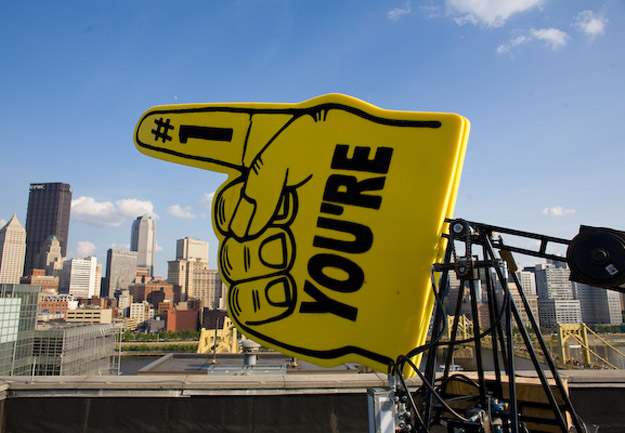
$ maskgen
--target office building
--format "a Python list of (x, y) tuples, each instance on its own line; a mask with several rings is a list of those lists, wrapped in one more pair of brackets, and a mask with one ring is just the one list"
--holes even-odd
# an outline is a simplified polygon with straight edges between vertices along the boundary
[(131, 240), (130, 251), (137, 251), (137, 267), (146, 267), (150, 276), (153, 276), (156, 244), (156, 223), (153, 217), (149, 215), (144, 215), (136, 218), (132, 225), (131, 234)]
[(198, 260), (208, 262), (209, 258), (209, 242), (198, 240), (192, 237), (186, 237), (183, 239), (178, 239), (176, 245), (176, 259), (191, 260)]
[(98, 263), (96, 263), (95, 278), (94, 285), (95, 285), (94, 289), (94, 293), (93, 296), (89, 297), (90, 298), (96, 297), (97, 298), (99, 297), (101, 292), (102, 278), (102, 264)]
[(78, 309), (67, 310), (65, 314), (65, 319), (67, 323), (80, 322), (84, 322), (106, 324), (112, 323), (112, 309), (108, 308), (76, 308)]
[(207, 275), (207, 279), (206, 290), (198, 292), (199, 299), (204, 300), (204, 306), (215, 309), (218, 308), (222, 308), (224, 304), (225, 292), (225, 286), (222, 281), (218, 270), (208, 270)]
[[(528, 312), (526, 310), (523, 303), (517, 286), (514, 282), (510, 281), (509, 283), (509, 287), (512, 298), (520, 314), (522, 322), (526, 328), (532, 327)], [(538, 307), (538, 297), (535, 293), (535, 285), (534, 288), (534, 294), (530, 294), (531, 288), (528, 291), (528, 285), (521, 283), (521, 286), (526, 299), (529, 305), (530, 311), (536, 322), (540, 327), (540, 317)]]
[(130, 307), (133, 302), (133, 297), (130, 293), (129, 289), (121, 289), (116, 295), (117, 300), (118, 316), (125, 317), (129, 317), (130, 311)]
[(14, 213), (12, 219), (0, 229), (0, 284), (18, 284), (23, 274), (26, 246), (26, 231), (19, 222)]
[(62, 269), (63, 265), (63, 257), (61, 251), (60, 241), (54, 235), (50, 235), (44, 242), (39, 252), (36, 257), (34, 264), (33, 269), (40, 269), (44, 270), (46, 275), (53, 275)]
[[(534, 273), (525, 270), (515, 272), (527, 301), (529, 305), (531, 313), (534, 317), (537, 323), (539, 324), (538, 297), (536, 294), (536, 282)], [(523, 304), (518, 287), (517, 286), (512, 275), (508, 275), (508, 287), (513, 300), (519, 311), (523, 324), (528, 328), (531, 324), (528, 314)], [(497, 278), (494, 278), (495, 282), (495, 287), (498, 293), (502, 294), (502, 289), (501, 284)]]
[(39, 286), (41, 287), (41, 293), (49, 295), (58, 293), (59, 281), (59, 276), (46, 275), (44, 269), (33, 269), (32, 274), (21, 278), (21, 284), (27, 284)]
[(137, 263), (137, 252), (117, 249), (109, 249), (107, 252), (107, 259), (104, 283), (100, 296), (112, 299), (117, 290), (127, 289), (130, 284), (134, 281), (136, 275)]
[(32, 374), (33, 358), (33, 344), (34, 332), (37, 321), (38, 298), (40, 289), (36, 286), (13, 284), (0, 284), (0, 376), (13, 376), (28, 375)]
[(65, 257), (67, 252), (68, 238), (72, 193), (70, 185), (62, 183), (38, 183), (30, 185), (30, 189), (26, 221), (27, 244), (24, 275), (28, 275), (34, 267), (37, 254), (39, 253), (44, 242), (51, 235), (55, 235), (61, 245), (61, 256)]
[(226, 310), (218, 309), (213, 309), (203, 308), (202, 312), (201, 321), (201, 328), (210, 329), (217, 329), (215, 328), (226, 329), (226, 318), (229, 322), (228, 314)]
[(185, 309), (170, 307), (167, 311), (167, 331), (173, 331), (190, 330), (197, 331), (198, 329), (199, 310), (197, 308)]
[(533, 272), (522, 270), (524, 271), (518, 271), (515, 273), (519, 280), (521, 284), (524, 294), (529, 295), (537, 295), (536, 280), (535, 273)]
[(145, 322), (151, 318), (155, 316), (151, 305), (146, 301), (141, 302), (134, 302), (130, 305), (129, 314), (129, 318), (136, 319), (139, 324)]
[(74, 301), (73, 296), (68, 294), (41, 294), (39, 298), (39, 312), (42, 314), (46, 314), (50, 316), (58, 316), (58, 318), (64, 318), (68, 310), (77, 308), (78, 301)]
[(191, 237), (186, 238), (177, 240), (176, 251), (176, 260), (168, 261), (168, 276), (167, 281), (176, 286), (180, 287), (183, 300), (196, 299), (203, 301), (204, 306), (212, 308), (218, 308), (220, 304), (220, 299), (222, 296), (222, 282), (217, 270), (210, 270), (208, 261), (209, 249), (209, 242), (197, 240)]
[[(77, 258), (65, 261), (63, 268), (60, 274), (59, 293), (67, 293), (73, 295), (75, 299), (82, 298), (89, 298), (99, 295), (100, 287), (96, 257), (91, 256), (83, 259)], [(101, 276), (101, 267), (99, 273)]]
[(208, 262), (198, 261), (177, 260), (168, 262), (168, 282), (175, 286), (179, 286), (181, 291), (183, 300), (196, 299), (202, 300), (205, 306), (218, 309), (220, 300), (222, 296), (222, 282), (218, 271), (208, 269)]
[(582, 316), (584, 323), (594, 324), (621, 325), (623, 322), (620, 303), (620, 296), (619, 292), (602, 288), (593, 287), (585, 284), (574, 282), (576, 300), (577, 299), (581, 302)]
[(570, 276), (570, 270), (565, 267), (548, 264), (540, 264), (536, 266), (535, 276), (536, 280), (536, 289), (540, 300), (574, 300), (573, 285), (569, 278)]
[(128, 286), (128, 290), (132, 296), (134, 302), (141, 302), (146, 301), (151, 304), (154, 308), (158, 308), (158, 304), (165, 301), (176, 302), (173, 285), (165, 281), (158, 277), (157, 277), (144, 282), (136, 282)]
[(117, 365), (115, 333), (110, 324), (85, 324), (74, 323), (70, 324), (52, 324), (40, 325), (34, 332), (33, 369), (34, 375), (45, 376), (98, 376), (109, 375), (117, 372)]
[(554, 329), (558, 323), (563, 324), (578, 324), (582, 323), (582, 318), (581, 305), (579, 300), (572, 300), (551, 299), (547, 300), (539, 300), (538, 303), (540, 324), (541, 328)]
[(546, 258), (546, 262), (548, 266), (552, 266), (558, 268), (564, 268), (564, 269), (568, 268), (568, 266), (565, 257), (561, 255), (557, 255), (563, 258), (561, 259), (563, 260), (547, 259)]
[(582, 313), (580, 301), (575, 299), (573, 287), (573, 283), (570, 280), (570, 271), (565, 264), (545, 263), (547, 264), (537, 264), (535, 268), (536, 290), (538, 297), (539, 318), (541, 327), (551, 329), (557, 326), (558, 323), (563, 324), (577, 324), (582, 323)]

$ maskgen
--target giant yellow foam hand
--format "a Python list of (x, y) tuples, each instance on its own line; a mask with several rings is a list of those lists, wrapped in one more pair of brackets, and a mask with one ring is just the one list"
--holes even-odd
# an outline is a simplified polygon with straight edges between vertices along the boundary
[(332, 94), (296, 104), (203, 104), (153, 107), (142, 116), (134, 132), (137, 149), (149, 156), (229, 174), (228, 180), (217, 192), (213, 205), (213, 225), (220, 241), (219, 262), (220, 274), (228, 286), (229, 316), (245, 335), (269, 347), (327, 367), (345, 362), (358, 362), (384, 372), (395, 358), (425, 341), (432, 308), (430, 265), (441, 258), (444, 244), (441, 238), (445, 218), (452, 215), (469, 128), (465, 118), (452, 114), (387, 111), (348, 96)]

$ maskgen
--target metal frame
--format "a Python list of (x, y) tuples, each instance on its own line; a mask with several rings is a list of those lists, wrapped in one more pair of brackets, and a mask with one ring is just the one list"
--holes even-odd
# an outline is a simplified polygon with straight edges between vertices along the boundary
[[(566, 389), (548, 349), (515, 271), (516, 267), (510, 251), (566, 262), (565, 258), (546, 253), (547, 243), (552, 242), (568, 245), (566, 240), (456, 219), (448, 221), (451, 233), (443, 235), (449, 240), (443, 262), (433, 266), (433, 272), (440, 273), (438, 289), (434, 288), (439, 304), (448, 294), (449, 272), (456, 272), (461, 283), (449, 342), (438, 342), (446, 324), (446, 314), (441, 307), (436, 309), (432, 325), (431, 339), (425, 346), (399, 358), (394, 368), (395, 374), (400, 376), (396, 390), (396, 395), (407, 394), (414, 400), (405, 386), (401, 372), (407, 362), (415, 368), (408, 360), (413, 355), (427, 350), (427, 360), (424, 373), (417, 371), (425, 384), (415, 393), (424, 396), (418, 405), (414, 403), (411, 424), (405, 431), (412, 429), (422, 432), (429, 432), (431, 427), (447, 417), (445, 421), (452, 430), (456, 425), (463, 426), (466, 432), (481, 431), (479, 416), (450, 415), (450, 408), (432, 386), (436, 382), (437, 349), (444, 344), (449, 347), (441, 380), (443, 384), (449, 379), (453, 348), (460, 343), (473, 343), (475, 351), (477, 366), (477, 384), (479, 391), (476, 407), (486, 414), (487, 423), (491, 423), (494, 416), (491, 412), (493, 400), (507, 403), (507, 409), (498, 411), (496, 416), (504, 421), (500, 431), (516, 433), (525, 431), (524, 421), (533, 421), (519, 412), (512, 328), (517, 326), (525, 348), (530, 357), (553, 414), (553, 420), (547, 422), (556, 425), (565, 433), (569, 431), (567, 413), (577, 432), (587, 432), (586, 427), (574, 410)], [(456, 339), (461, 300), (466, 289), (469, 293), (470, 303), (474, 323), (472, 339), (461, 341)], [(480, 332), (477, 303), (477, 283), (481, 276), (485, 281), (491, 325), (487, 331)], [(535, 349), (529, 334), (522, 321), (519, 309), (513, 300), (508, 284), (505, 270), (506, 262), (512, 269), (511, 276), (518, 289), (522, 305), (538, 343)], [(493, 240), (494, 232), (536, 239), (540, 241), (540, 251), (532, 251), (506, 245), (501, 238)], [(482, 339), (487, 336), (491, 336), (495, 381), (487, 385), (483, 360)], [(538, 353), (542, 354), (563, 403), (561, 407), (558, 403), (538, 358)], [(497, 296), (493, 279), (493, 271), (503, 290), (503, 298)], [(464, 257), (456, 257), (456, 242), (464, 243)], [(506, 381), (509, 389), (508, 396), (504, 396), (503, 389)], [(495, 249), (500, 250), (501, 256), (496, 255)]]

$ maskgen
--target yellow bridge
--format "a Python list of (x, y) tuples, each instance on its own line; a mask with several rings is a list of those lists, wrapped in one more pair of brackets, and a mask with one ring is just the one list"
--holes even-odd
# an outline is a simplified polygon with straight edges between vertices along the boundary
[[(593, 368), (599, 368), (620, 369), (608, 360), (608, 350), (612, 350), (620, 357), (625, 357), (625, 354), (604, 338), (590, 329), (585, 323), (580, 324), (558, 324), (558, 348), (560, 359), (567, 363), (576, 363), (583, 362), (584, 365)], [(604, 348), (604, 354), (600, 355), (589, 343), (589, 333)], [(571, 354), (573, 345), (569, 344), (574, 341), (581, 351), (582, 356), (581, 360)]]
[[(586, 368), (609, 369), (621, 369), (609, 360), (609, 351), (613, 351), (617, 359), (625, 359), (625, 354), (607, 339), (596, 333), (585, 324), (558, 324), (557, 331), (557, 338), (553, 341), (546, 341), (559, 368)], [(458, 318), (456, 338), (460, 340), (473, 338), (473, 322), (464, 315)], [(447, 338), (450, 339), (453, 325), (453, 317), (448, 315)], [(528, 357), (526, 351), (515, 349), (517, 356)], [(602, 349), (603, 354), (599, 354), (599, 345)], [(487, 341), (485, 347), (490, 347)]]
[(202, 328), (199, 339), (197, 353), (219, 353), (223, 352), (234, 353), (239, 353), (239, 342), (237, 336), (237, 331), (229, 317), (225, 317), (223, 325), (221, 328), (211, 329), (206, 329)]

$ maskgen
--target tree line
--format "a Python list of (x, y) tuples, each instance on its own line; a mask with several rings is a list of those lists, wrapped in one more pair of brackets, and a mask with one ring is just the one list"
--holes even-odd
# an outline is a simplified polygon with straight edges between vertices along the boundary
[(122, 342), (137, 342), (160, 341), (169, 341), (192, 340), (199, 341), (200, 332), (193, 330), (165, 331), (160, 331), (157, 333), (141, 333), (143, 332), (134, 333), (126, 329), (122, 335)]

